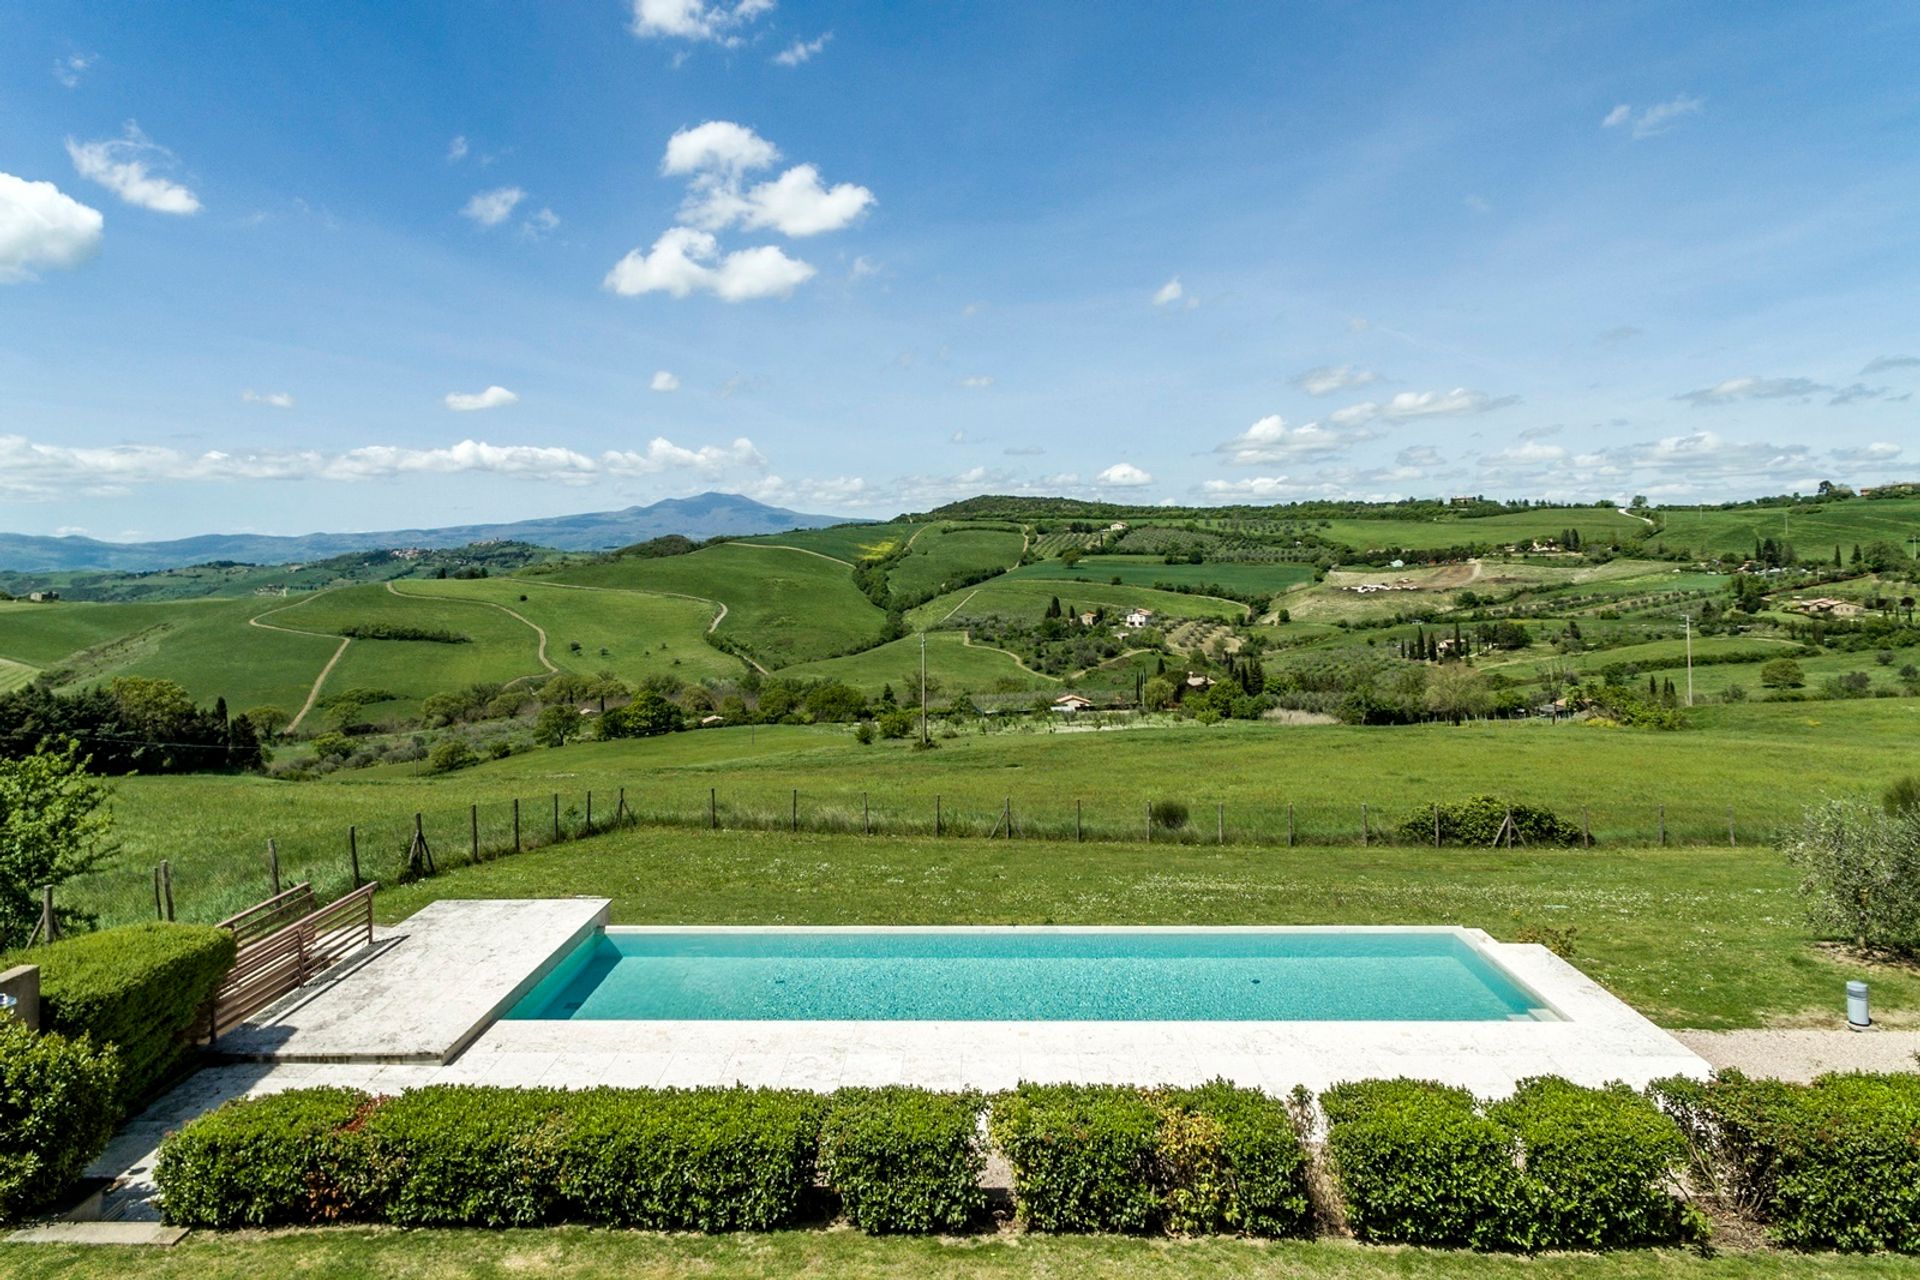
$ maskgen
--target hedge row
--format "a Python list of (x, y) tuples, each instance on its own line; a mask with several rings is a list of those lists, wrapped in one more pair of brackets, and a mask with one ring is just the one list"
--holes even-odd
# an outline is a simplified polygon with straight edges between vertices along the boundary
[(198, 1015), (233, 963), (236, 945), (229, 931), (210, 926), (156, 922), (73, 936), (15, 957), (40, 966), (43, 1026), (52, 1032), (115, 1047), (120, 1064), (117, 1100), (126, 1109), (142, 1103), (169, 1079), (189, 1047)]
[(1748, 1079), (1736, 1071), (1724, 1071), (1707, 1083), (1681, 1078), (1655, 1082), (1652, 1092), (1688, 1133), (1702, 1180), (1722, 1188), (1737, 1206), (1763, 1221), (1776, 1242), (1790, 1247), (1920, 1252), (1920, 1074), (1830, 1074), (1808, 1085)]
[(113, 1101), (120, 1068), (112, 1047), (97, 1049), (86, 1039), (71, 1040), (56, 1034), (37, 1035), (11, 1016), (0, 1015), (0, 1222), (8, 1222), (56, 1200), (105, 1147), (119, 1115)]

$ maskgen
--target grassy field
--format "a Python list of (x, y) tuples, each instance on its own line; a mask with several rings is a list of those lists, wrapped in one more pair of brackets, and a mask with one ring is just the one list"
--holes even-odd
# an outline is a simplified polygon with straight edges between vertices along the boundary
[(871, 1237), (844, 1230), (704, 1236), (565, 1228), (483, 1231), (333, 1228), (273, 1232), (197, 1233), (172, 1248), (0, 1244), (0, 1264), (16, 1280), (92, 1280), (137, 1275), (146, 1280), (253, 1280), (264, 1275), (316, 1280), (501, 1280), (585, 1280), (617, 1275), (638, 1280), (698, 1277), (750, 1280), (919, 1280), (930, 1275), (966, 1280), (1436, 1280), (1828, 1280), (1877, 1280), (1914, 1273), (1911, 1258), (1725, 1250), (1710, 1255), (1672, 1250), (1520, 1257), (1353, 1244), (1208, 1238), (1190, 1240), (990, 1234), (955, 1238)]
[(1672, 547), (1686, 547), (1699, 554), (1750, 555), (1756, 540), (1768, 538), (1790, 542), (1801, 555), (1823, 555), (1837, 544), (1848, 555), (1854, 545), (1883, 540), (1905, 546), (1908, 537), (1920, 532), (1920, 499), (1893, 498), (1885, 499), (1857, 499), (1805, 505), (1796, 508), (1770, 507), (1718, 511), (1662, 510), (1662, 528), (1651, 540)]
[(718, 611), (712, 604), (680, 597), (629, 591), (589, 591), (567, 588), (538, 577), (405, 582), (398, 587), (407, 594), (440, 596), (453, 600), (480, 601), (510, 609), (547, 633), (546, 657), (560, 670), (592, 675), (609, 669), (632, 684), (652, 675), (671, 675), (685, 680), (737, 676), (746, 669), (740, 660), (709, 645), (704, 634)]
[(727, 611), (714, 633), (742, 647), (769, 669), (852, 651), (877, 641), (886, 616), (855, 587), (848, 567), (818, 553), (761, 543), (724, 543), (682, 556), (659, 558), (630, 557), (592, 565), (576, 566), (542, 577), (543, 581), (585, 586), (674, 593), (723, 604)]
[(1359, 550), (1392, 547), (1420, 550), (1466, 545), (1503, 545), (1540, 538), (1557, 538), (1564, 528), (1578, 528), (1584, 541), (1603, 546), (1617, 539), (1635, 538), (1648, 531), (1644, 523), (1610, 508), (1578, 507), (1574, 508), (1539, 508), (1529, 511), (1473, 519), (1445, 517), (1429, 521), (1386, 519), (1339, 519), (1309, 522), (1308, 527), (1319, 536)]
[(1240, 620), (1247, 615), (1246, 605), (1212, 597), (1155, 590), (1147, 587), (1113, 586), (1103, 580), (1080, 585), (1033, 579), (1017, 579), (1009, 575), (943, 595), (907, 613), (907, 621), (914, 628), (933, 627), (945, 622), (959, 626), (971, 619), (999, 617), (1039, 621), (1054, 597), (1077, 610), (1103, 607), (1111, 614), (1142, 606), (1171, 619), (1205, 617)]
[(1021, 534), (1007, 530), (941, 525), (917, 534), (906, 557), (888, 572), (888, 584), (894, 594), (909, 600), (946, 592), (952, 583), (992, 571), (1010, 569), (1020, 560), (1025, 541)]
[(729, 829), (787, 826), (797, 794), (802, 827), (825, 831), (861, 830), (863, 811), (879, 834), (931, 834), (937, 795), (944, 833), (985, 838), (1010, 800), (1020, 835), (1071, 840), (1077, 818), (1090, 839), (1139, 841), (1148, 799), (1175, 799), (1190, 805), (1189, 842), (1213, 841), (1222, 826), (1229, 845), (1284, 844), (1290, 815), (1301, 844), (1359, 846), (1363, 803), (1372, 840), (1424, 802), (1489, 792), (1588, 818), (1602, 849), (1658, 844), (1662, 803), (1670, 842), (1708, 848), (1725, 843), (1730, 809), (1742, 849), (1755, 847), (1821, 795), (1877, 789), (1911, 766), (1901, 747), (1920, 732), (1920, 699), (1710, 706), (1693, 713), (1701, 729), (1658, 734), (1533, 721), (1395, 728), (1257, 725), (964, 734), (925, 754), (889, 741), (861, 747), (846, 726), (727, 728), (642, 740), (541, 749), (438, 778), (390, 765), (307, 782), (219, 776), (135, 778), (115, 782), (118, 857), (74, 890), (75, 899), (119, 921), (151, 912), (150, 868), (171, 859), (182, 911), (212, 920), (263, 895), (268, 837), (276, 840), (287, 879), (310, 877), (330, 892), (346, 883), (347, 826), (356, 825), (367, 875), (391, 878), (417, 811), (435, 847), (459, 852), (469, 844), (469, 805), (479, 804), (483, 843), (509, 844), (512, 799), (521, 799), (527, 835), (545, 837), (556, 792), (578, 827), (589, 788), (604, 818), (620, 790), (649, 821), (703, 827), (711, 794), (717, 820)]
[(894, 546), (912, 539), (919, 531), (929, 527), (925, 522), (899, 522), (882, 524), (850, 524), (737, 539), (743, 543), (784, 546), (812, 551), (854, 564), (863, 559), (877, 557), (884, 554)]
[(22, 1280), (88, 1280), (137, 1275), (149, 1280), (252, 1280), (265, 1274), (307, 1280), (358, 1280), (375, 1275), (398, 1280), (583, 1280), (616, 1275), (644, 1280), (690, 1277), (737, 1277), (741, 1280), (916, 1280), (933, 1275), (961, 1280), (1303, 1280), (1439, 1280), (1659, 1280), (1869, 1280), (1913, 1274), (1911, 1258), (1725, 1250), (1708, 1255), (1674, 1250), (1640, 1250), (1612, 1254), (1486, 1255), (1329, 1241), (1305, 1242), (1206, 1238), (1190, 1240), (991, 1234), (955, 1238), (869, 1237), (850, 1231), (800, 1231), (708, 1237), (566, 1228), (484, 1231), (333, 1228), (262, 1233), (197, 1233), (173, 1248), (0, 1245), (7, 1273)]
[[(980, 644), (972, 644), (964, 634), (951, 631), (929, 632), (926, 647), (927, 672), (936, 702), (948, 701), (955, 691), (1000, 692), (1052, 688), (1059, 682), (1025, 669), (1012, 654)], [(782, 670), (780, 674), (800, 678), (841, 680), (873, 696), (890, 683), (898, 694), (905, 697), (909, 674), (918, 672), (921, 652), (919, 636), (905, 637), (858, 654), (796, 665)]]
[(1084, 557), (1072, 567), (1054, 559), (1020, 567), (1009, 576), (1016, 580), (1038, 579), (1097, 585), (1107, 584), (1117, 576), (1123, 585), (1144, 586), (1166, 583), (1198, 587), (1217, 585), (1250, 593), (1279, 593), (1313, 580), (1313, 566), (1288, 563), (1250, 563), (1228, 562), (1167, 565), (1163, 560), (1149, 556), (1099, 555)]

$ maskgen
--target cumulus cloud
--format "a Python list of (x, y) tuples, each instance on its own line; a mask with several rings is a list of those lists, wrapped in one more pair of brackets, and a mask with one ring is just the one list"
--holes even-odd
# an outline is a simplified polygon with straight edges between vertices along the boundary
[(1154, 480), (1151, 474), (1133, 464), (1121, 462), (1108, 467), (1099, 473), (1096, 478), (1098, 484), (1109, 487), (1138, 487), (1151, 484)]
[(1650, 137), (1670, 130), (1679, 119), (1702, 112), (1705, 104), (1705, 98), (1681, 94), (1667, 101), (1637, 109), (1631, 104), (1618, 104), (1603, 119), (1601, 128), (1615, 128), (1626, 127), (1635, 139)]
[(1379, 420), (1397, 421), (1433, 416), (1467, 415), (1489, 412), (1518, 403), (1518, 396), (1494, 397), (1485, 392), (1457, 386), (1449, 391), (1400, 392), (1384, 402), (1367, 401), (1345, 407), (1328, 416), (1335, 425), (1353, 425)]
[(1310, 490), (1315, 487), (1284, 475), (1250, 477), (1237, 480), (1207, 480), (1200, 487), (1202, 492), (1210, 497), (1239, 499), (1278, 500)]
[(167, 169), (176, 164), (171, 152), (149, 140), (134, 121), (128, 121), (120, 138), (81, 143), (69, 136), (65, 146), (78, 174), (109, 189), (127, 203), (154, 211), (177, 215), (198, 214), (203, 205), (188, 187), (154, 173), (154, 168)]
[(736, 0), (732, 3), (703, 0), (632, 0), (632, 33), (641, 38), (671, 38), (697, 42), (710, 41), (732, 46), (739, 42), (738, 30), (775, 8), (774, 0)]
[(779, 149), (751, 129), (731, 121), (710, 121), (677, 131), (670, 137), (662, 164), (662, 173), (671, 176), (701, 174), (717, 171), (739, 173), (769, 166), (779, 158)]
[(678, 390), (681, 385), (680, 379), (673, 373), (666, 370), (660, 370), (653, 375), (650, 384), (650, 390), (661, 393), (670, 393)]
[(511, 405), (519, 401), (518, 395), (500, 385), (490, 385), (484, 391), (477, 393), (448, 393), (444, 398), (445, 406), (450, 410), (464, 412), (486, 410)]
[(686, 227), (675, 227), (662, 234), (649, 251), (632, 250), (605, 277), (602, 287), (625, 297), (660, 291), (680, 299), (700, 291), (732, 302), (771, 297), (784, 297), (817, 273), (807, 262), (789, 257), (776, 245), (719, 254), (718, 242), (712, 234)]
[(1228, 460), (1235, 465), (1269, 465), (1306, 457), (1321, 456), (1343, 452), (1356, 442), (1370, 437), (1371, 433), (1361, 429), (1330, 427), (1316, 421), (1290, 427), (1279, 415), (1269, 415), (1256, 421), (1239, 435), (1216, 446), (1214, 452), (1228, 455)]
[(507, 220), (528, 193), (516, 186), (506, 186), (474, 194), (460, 211), (462, 215), (484, 228), (491, 228)]
[(99, 212), (66, 196), (53, 183), (27, 180), (0, 171), (0, 284), (16, 283), (35, 279), (39, 270), (75, 268), (97, 254), (102, 239), (104, 220)]
[(730, 121), (711, 121), (675, 133), (670, 139), (662, 165), (664, 175), (689, 177), (689, 192), (680, 212), (683, 222), (714, 232), (735, 225), (749, 230), (770, 229), (797, 238), (843, 229), (861, 217), (876, 199), (870, 189), (851, 183), (824, 185), (816, 165), (796, 164), (771, 180), (747, 186), (746, 174), (770, 166), (781, 157), (778, 148), (749, 128)]
[(294, 397), (288, 392), (273, 392), (263, 393), (248, 389), (241, 392), (241, 399), (246, 402), (284, 410), (289, 410), (295, 407)]
[(1290, 380), (1293, 385), (1313, 396), (1323, 396), (1339, 391), (1371, 384), (1381, 380), (1378, 373), (1351, 365), (1344, 364), (1336, 366), (1325, 365), (1304, 371)]
[(0, 435), (0, 496), (23, 500), (43, 500), (78, 494), (93, 496), (121, 494), (139, 486), (169, 483), (321, 480), (352, 483), (410, 475), (484, 473), (578, 485), (602, 479), (686, 471), (712, 476), (732, 469), (761, 469), (766, 461), (748, 439), (690, 449), (658, 437), (641, 450), (606, 452), (596, 457), (559, 446), (495, 445), (468, 439), (447, 447), (424, 449), (374, 445), (338, 452), (312, 450), (214, 451), (192, 454), (157, 446), (74, 447), (36, 442), (20, 435)]
[(798, 41), (774, 56), (772, 62), (783, 66), (794, 67), (804, 64), (820, 53), (831, 38), (832, 33), (828, 31), (811, 41)]
[(1176, 276), (1171, 278), (1156, 291), (1152, 298), (1153, 306), (1166, 306), (1178, 301), (1183, 297), (1184, 292), (1180, 277)]

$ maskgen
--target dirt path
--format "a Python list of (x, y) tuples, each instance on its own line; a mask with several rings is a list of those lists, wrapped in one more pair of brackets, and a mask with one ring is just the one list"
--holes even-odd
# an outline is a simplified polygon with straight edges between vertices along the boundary
[(281, 626), (261, 621), (274, 614), (294, 608), (338, 588), (326, 588), (291, 604), (284, 604), (249, 618), (248, 625), (262, 629), (284, 633), (340, 640), (339, 645), (317, 675), (302, 706), (283, 731), (289, 734), (297, 730), (315, 706), (324, 684), (351, 643), (351, 637), (339, 637), (332, 633), (319, 632)]
[(978, 648), (1001, 653), (1013, 660), (1021, 669), (1037, 677), (1053, 683), (1060, 683), (1060, 677), (1052, 676), (1029, 667), (1018, 655), (1008, 650), (986, 644), (976, 644), (972, 641), (970, 632), (963, 632), (963, 647)]
[(953, 607), (948, 614), (942, 616), (939, 622), (944, 622), (948, 620), (969, 602), (978, 592), (977, 587)]
[(460, 603), (482, 605), (499, 610), (533, 630), (538, 638), (537, 660), (549, 674), (557, 674), (560, 670), (547, 656), (549, 639), (544, 629), (510, 607), (490, 601), (469, 599), (456, 596), (423, 595), (401, 592), (394, 581), (390, 580), (386, 584), (387, 591), (397, 597), (424, 600), (452, 600)]
[(726, 544), (772, 551), (784, 551), (813, 556), (851, 569), (856, 567), (852, 562), (807, 548), (795, 547), (783, 544), (771, 543), (738, 542)]
[(1638, 515), (1626, 508), (1617, 508), (1618, 513), (1628, 518), (1638, 520), (1644, 523), (1649, 529), (1656, 528), (1653, 518)]

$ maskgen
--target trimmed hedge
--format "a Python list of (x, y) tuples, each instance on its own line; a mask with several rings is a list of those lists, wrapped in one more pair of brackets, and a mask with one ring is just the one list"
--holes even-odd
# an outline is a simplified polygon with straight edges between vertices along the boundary
[(56, 1200), (79, 1176), (89, 1162), (105, 1148), (119, 1115), (115, 1102), (119, 1071), (117, 1058), (111, 1047), (96, 1048), (85, 1038), (73, 1040), (54, 1034), (38, 1035), (10, 1016), (0, 1016), (0, 1222), (6, 1222)]
[(1534, 1251), (1667, 1243), (1704, 1236), (1705, 1222), (1679, 1199), (1677, 1175), (1685, 1165), (1686, 1145), (1679, 1128), (1646, 1098), (1622, 1086), (1590, 1090), (1554, 1076), (1524, 1081), (1510, 1099), (1482, 1107), (1467, 1090), (1407, 1079), (1339, 1085), (1322, 1096), (1329, 1124), (1328, 1151), (1355, 1235), (1364, 1240)]
[(164, 1141), (156, 1171), (166, 1221), (182, 1225), (228, 1226), (355, 1219), (415, 1226), (527, 1226), (579, 1220), (613, 1226), (709, 1231), (765, 1230), (791, 1224), (812, 1184), (826, 1098), (807, 1093), (739, 1088), (577, 1091), (442, 1085), (377, 1100), (350, 1090), (299, 1090), (231, 1104), (190, 1123)]
[(1398, 837), (1407, 843), (1430, 844), (1435, 838), (1437, 810), (1439, 839), (1447, 844), (1489, 847), (1500, 841), (1511, 813), (1515, 841), (1529, 845), (1569, 847), (1583, 843), (1582, 827), (1543, 807), (1505, 801), (1487, 794), (1447, 804), (1428, 804), (1416, 810), (1399, 828)]
[(1286, 1103), (1217, 1081), (1194, 1089), (1143, 1090), (1125, 1086), (1025, 1085), (995, 1100), (989, 1131), (1012, 1165), (1017, 1210), (1027, 1226), (1046, 1231), (1143, 1231), (1157, 1226), (1178, 1234), (1231, 1230), (1260, 1235), (1306, 1235), (1313, 1227), (1307, 1184), (1309, 1161)]
[(943, 1093), (904, 1087), (873, 1089), (843, 1089), (834, 1094), (821, 1133), (820, 1170), (827, 1184), (838, 1192), (847, 1220), (869, 1233), (959, 1231), (985, 1211), (987, 1194), (979, 1182), (986, 1159), (979, 1122), (984, 1100), (976, 1093)]
[(1809, 1085), (1748, 1079), (1736, 1071), (1723, 1071), (1706, 1083), (1680, 1078), (1656, 1082), (1653, 1093), (1685, 1130), (1705, 1174), (1729, 1189), (1735, 1200), (1766, 1223), (1775, 1241), (1793, 1247), (1920, 1252), (1920, 1077), (1910, 1073), (1826, 1075)]
[(167, 1081), (188, 1047), (198, 1015), (233, 963), (236, 945), (229, 931), (210, 926), (155, 922), (79, 935), (31, 950), (19, 957), (40, 967), (43, 1023), (46, 1029), (71, 1037), (89, 1036), (94, 1042), (116, 1046), (120, 1061), (119, 1102), (128, 1109), (142, 1102)]

